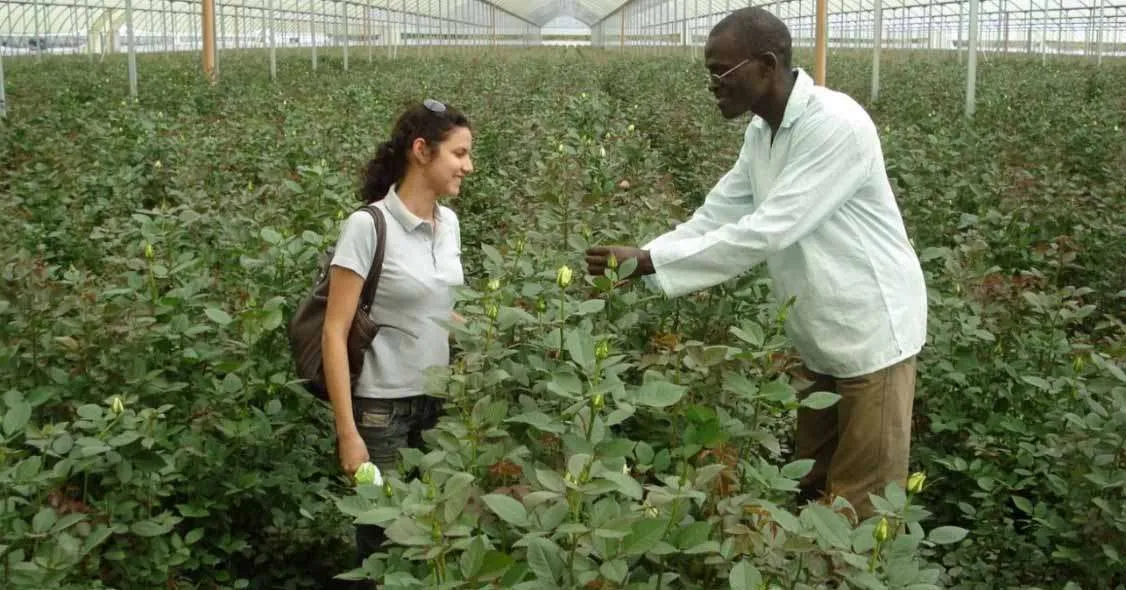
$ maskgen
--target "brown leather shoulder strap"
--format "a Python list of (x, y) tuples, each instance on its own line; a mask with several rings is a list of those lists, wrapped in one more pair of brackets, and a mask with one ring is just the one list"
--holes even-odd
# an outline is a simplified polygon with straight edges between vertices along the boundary
[(365, 280), (359, 304), (365, 312), (369, 312), (374, 300), (381, 274), (385, 251), (386, 237), (386, 223), (382, 211), (373, 203), (362, 209), (372, 216), (376, 226), (377, 244), (371, 267)]

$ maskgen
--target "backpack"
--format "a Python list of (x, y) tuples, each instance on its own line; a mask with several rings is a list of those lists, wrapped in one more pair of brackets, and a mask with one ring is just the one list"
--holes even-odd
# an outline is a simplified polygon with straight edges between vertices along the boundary
[[(330, 246), (321, 257), (317, 279), (312, 290), (298, 306), (288, 325), (288, 334), (292, 355), (295, 361), (297, 378), (302, 379), (306, 390), (320, 400), (330, 401), (324, 376), (322, 354), (322, 334), (329, 290), (329, 269), (335, 248)], [(377, 245), (371, 268), (367, 274), (347, 339), (347, 353), (351, 385), (355, 386), (362, 368), (365, 353), (369, 349), (381, 326), (371, 318), (370, 313), (382, 269), (385, 247), (386, 224), (383, 212), (373, 204), (360, 209), (371, 215), (375, 221), (377, 236)]]

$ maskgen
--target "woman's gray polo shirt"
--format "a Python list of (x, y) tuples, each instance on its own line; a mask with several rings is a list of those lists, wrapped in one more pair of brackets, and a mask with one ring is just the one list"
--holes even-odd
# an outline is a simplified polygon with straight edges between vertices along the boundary
[[(383, 325), (364, 359), (364, 364), (353, 394), (364, 398), (399, 398), (424, 394), (424, 370), (434, 366), (447, 366), (449, 362), (448, 331), (436, 321), (450, 321), (453, 309), (453, 288), (465, 282), (460, 256), (460, 230), (456, 213), (440, 205), (433, 226), (410, 212), (392, 188), (386, 198), (375, 205), (385, 213), (387, 231), (383, 269), (371, 311), (372, 318)], [(349, 269), (366, 279), (375, 253), (376, 239), (374, 220), (366, 212), (356, 211), (343, 222), (331, 265)]]

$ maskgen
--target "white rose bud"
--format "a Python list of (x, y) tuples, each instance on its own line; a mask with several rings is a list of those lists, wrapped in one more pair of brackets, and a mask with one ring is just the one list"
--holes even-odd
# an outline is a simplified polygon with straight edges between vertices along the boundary
[(366, 484), (382, 486), (384, 482), (379, 470), (375, 465), (370, 462), (365, 462), (358, 467), (355, 473), (354, 477), (357, 484)]

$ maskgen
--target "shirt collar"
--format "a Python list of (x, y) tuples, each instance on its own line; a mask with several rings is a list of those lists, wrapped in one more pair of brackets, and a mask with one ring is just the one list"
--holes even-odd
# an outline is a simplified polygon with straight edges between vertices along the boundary
[[(795, 81), (790, 93), (780, 128), (785, 128), (789, 127), (800, 118), (806, 109), (814, 86), (812, 78), (801, 68), (794, 68), (792, 71), (795, 77)], [(760, 128), (769, 128), (768, 122), (756, 115), (751, 123)]]
[[(406, 231), (411, 232), (426, 224), (426, 221), (412, 213), (405, 205), (397, 194), (397, 187), (393, 185), (389, 190), (384, 200), (388, 211), (391, 215)], [(435, 222), (440, 221), (440, 208), (435, 206)]]

